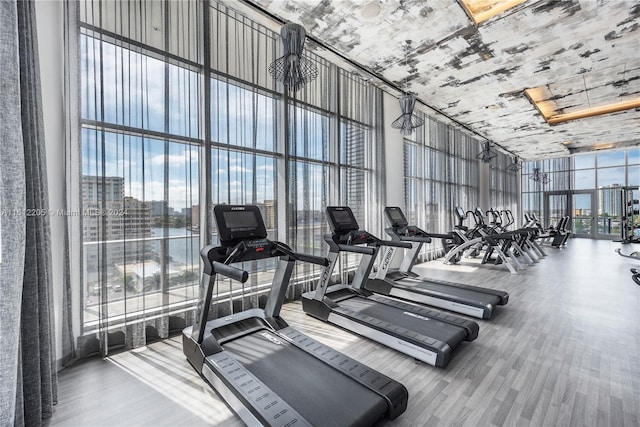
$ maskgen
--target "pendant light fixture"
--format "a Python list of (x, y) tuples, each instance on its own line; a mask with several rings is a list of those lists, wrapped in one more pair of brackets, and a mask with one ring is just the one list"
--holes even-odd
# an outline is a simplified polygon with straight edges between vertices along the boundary
[(547, 173), (541, 173), (539, 168), (534, 168), (533, 173), (529, 178), (533, 180), (535, 182), (539, 182), (544, 185), (549, 183), (550, 179)]
[[(400, 107), (402, 112), (401, 116), (392, 122), (391, 126), (396, 129), (400, 129), (400, 133), (403, 135), (410, 135), (414, 129), (423, 125), (424, 124), (424, 120), (413, 113), (415, 106), (416, 99), (415, 95), (408, 93), (407, 89), (408, 77), (405, 80), (405, 94), (399, 98)], [(408, 52), (410, 48), (411, 40), (406, 40), (404, 48), (405, 52), (405, 66), (408, 66)]]
[(268, 69), (270, 74), (278, 81), (282, 82), (287, 90), (297, 91), (301, 88), (308, 82), (314, 80), (318, 75), (318, 68), (314, 63), (302, 54), (306, 37), (306, 32), (303, 26), (293, 23), (286, 23), (281, 30), (281, 38), (284, 49), (284, 55), (271, 63)]
[(506, 170), (512, 172), (517, 173), (522, 167), (522, 163), (520, 163), (518, 157), (516, 156), (513, 157), (513, 162), (506, 167)]
[(484, 141), (483, 144), (483, 148), (481, 152), (477, 154), (476, 158), (480, 160), (484, 163), (490, 163), (492, 159), (496, 157), (497, 155), (496, 151), (491, 150), (491, 145), (489, 141)]

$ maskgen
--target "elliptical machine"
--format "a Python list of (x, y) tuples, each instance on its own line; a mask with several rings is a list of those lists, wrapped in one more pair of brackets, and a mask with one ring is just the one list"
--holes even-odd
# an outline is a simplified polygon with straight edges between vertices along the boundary
[[(633, 259), (640, 261), (640, 252), (636, 251), (633, 252), (629, 254), (624, 254), (622, 253), (620, 248), (618, 248), (614, 251), (617, 252), (620, 256)], [(638, 285), (640, 285), (640, 269), (636, 268), (631, 268), (630, 270), (632, 274), (632, 280)]]

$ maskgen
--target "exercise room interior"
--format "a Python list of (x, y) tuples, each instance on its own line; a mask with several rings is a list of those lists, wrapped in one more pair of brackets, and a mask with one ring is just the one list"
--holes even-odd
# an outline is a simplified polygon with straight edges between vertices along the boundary
[(173, 426), (640, 426), (640, 4), (639, 0), (322, 0), (7, 0), (0, 2), (0, 343), (0, 426), (94, 427)]

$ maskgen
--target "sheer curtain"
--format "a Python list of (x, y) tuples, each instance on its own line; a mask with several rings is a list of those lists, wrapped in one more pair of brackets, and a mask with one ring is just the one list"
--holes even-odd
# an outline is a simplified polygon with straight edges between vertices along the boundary
[(116, 348), (139, 347), (151, 340), (166, 337), (191, 322), (192, 309), (197, 293), (199, 270), (199, 182), (201, 135), (202, 43), (199, 37), (202, 27), (200, 2), (145, 2), (82, 1), (78, 3), (80, 106), (79, 156), (81, 164), (76, 180), (81, 196), (77, 210), (83, 214), (76, 217), (82, 234), (81, 259), (81, 354), (99, 353), (104, 355)]
[[(524, 163), (521, 175), (522, 201), (522, 213), (533, 213), (537, 215), (543, 225), (548, 225), (549, 218), (545, 218), (544, 200), (545, 192), (565, 192), (567, 195), (571, 191), (573, 175), (571, 168), (571, 158), (565, 157), (563, 158), (549, 159), (533, 161)], [(546, 173), (549, 179), (546, 183), (542, 181), (532, 179), (535, 169), (538, 169), (539, 173)], [(553, 206), (553, 211), (566, 211), (566, 207), (558, 206)]]
[(515, 173), (506, 169), (512, 162), (512, 157), (499, 151), (496, 158), (491, 162), (490, 177), (491, 186), (490, 191), (490, 204), (494, 209), (501, 210), (509, 210), (516, 216), (518, 211), (518, 191), (517, 187), (519, 176), (519, 172)]
[[(319, 67), (319, 76), (298, 92), (289, 94), (286, 119), (287, 137), (288, 240), (297, 251), (324, 256), (328, 250), (322, 236), (330, 231), (325, 215), (325, 208), (330, 205), (343, 205), (351, 207), (361, 227), (379, 235), (381, 231), (381, 219), (384, 200), (379, 197), (382, 186), (380, 181), (382, 174), (376, 175), (376, 162), (383, 157), (379, 148), (383, 145), (381, 127), (382, 92), (363, 79), (337, 67), (310, 52), (308, 54)], [(305, 291), (313, 289), (320, 270), (317, 266), (301, 264), (296, 267), (296, 286), (289, 296), (294, 297)], [(351, 268), (358, 257), (344, 257), (345, 268)]]
[[(77, 170), (69, 191), (81, 195), (76, 203), (79, 216), (70, 219), (82, 238), (71, 244), (81, 265), (76, 275), (81, 312), (78, 317), (79, 355), (107, 354), (114, 349), (139, 347), (156, 338), (163, 338), (191, 323), (198, 288), (200, 247), (218, 241), (211, 210), (215, 204), (254, 204), (260, 206), (270, 237), (286, 242), (297, 250), (323, 256), (327, 250), (321, 236), (328, 230), (323, 211), (328, 204), (352, 204), (363, 227), (379, 228), (379, 215), (368, 215), (361, 207), (380, 199), (372, 196), (382, 188), (374, 171), (381, 152), (381, 93), (370, 84), (309, 51), (305, 53), (320, 68), (320, 76), (296, 93), (289, 93), (267, 73), (269, 64), (283, 53), (279, 35), (219, 2), (139, 1), (123, 2), (88, 0), (77, 3), (77, 67), (80, 104), (76, 110), (79, 127), (75, 149)], [(255, 273), (246, 284), (219, 279), (212, 313), (216, 317), (263, 304), (276, 263), (262, 260), (241, 266)], [(293, 298), (312, 286), (319, 270), (300, 263), (288, 297)]]
[(3, 81), (3, 92), (0, 98), (0, 110), (3, 123), (0, 127), (0, 157), (3, 165), (0, 174), (0, 204), (2, 209), (0, 243), (0, 279), (3, 296), (0, 300), (0, 377), (2, 381), (0, 405), (0, 425), (41, 425), (43, 419), (51, 417), (57, 394), (51, 292), (51, 245), (50, 238), (47, 179), (37, 41), (35, 6), (32, 1), (0, 2), (0, 65)]
[[(204, 43), (210, 57), (210, 98), (207, 105), (210, 109), (210, 121), (206, 124), (211, 135), (204, 141), (206, 153), (211, 155), (210, 178), (203, 177), (211, 186), (209, 192), (205, 187), (203, 197), (209, 199), (208, 221), (212, 226), (211, 242), (217, 242), (217, 236), (212, 216), (212, 206), (219, 204), (253, 204), (260, 208), (270, 238), (279, 239), (278, 223), (281, 218), (277, 179), (278, 163), (282, 161), (281, 132), (277, 124), (281, 117), (279, 106), (282, 102), (282, 97), (268, 71), (268, 64), (276, 58), (276, 47), (280, 42), (275, 33), (222, 5), (210, 3), (210, 36), (210, 43)], [(245, 284), (218, 278), (213, 316), (220, 316), (262, 305), (276, 264), (268, 260), (244, 263), (243, 268), (253, 273)]]
[[(443, 233), (452, 229), (454, 224), (453, 211), (454, 206), (461, 206), (467, 210), (477, 206), (479, 194), (479, 169), (476, 155), (481, 145), (478, 141), (459, 130), (428, 115), (418, 109), (416, 113), (425, 119), (425, 125), (416, 129), (413, 134), (405, 138), (404, 149), (405, 201), (406, 216), (409, 222), (434, 233)], [(441, 246), (436, 242), (432, 245), (427, 245), (421, 255), (422, 260), (437, 258), (442, 252)]]

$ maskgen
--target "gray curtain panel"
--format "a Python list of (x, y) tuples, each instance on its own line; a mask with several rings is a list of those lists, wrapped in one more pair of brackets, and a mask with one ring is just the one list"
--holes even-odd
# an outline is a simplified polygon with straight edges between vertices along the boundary
[(0, 209), (2, 213), (0, 217), (1, 228), (0, 241), (0, 289), (2, 293), (0, 300), (0, 385), (0, 426), (13, 426), (16, 403), (16, 392), (18, 380), (19, 351), (20, 343), (20, 322), (24, 260), (25, 218), (21, 214), (25, 206), (24, 155), (20, 108), (20, 86), (18, 46), (18, 16), (16, 2), (0, 1)]
[[(51, 266), (50, 237), (42, 112), (34, 3), (30, 1), (0, 2), (2, 25), (0, 40), (2, 48), (2, 123), (2, 186), (0, 190), (4, 209), (11, 206), (13, 215), (6, 215), (7, 221), (2, 224), (2, 251), (11, 263), (6, 271), (3, 258), (2, 347), (2, 425), (27, 426), (42, 425), (42, 419), (51, 416), (56, 397), (56, 381), (51, 302)], [(5, 74), (4, 66), (12, 66)], [(9, 330), (5, 341), (5, 327)]]

